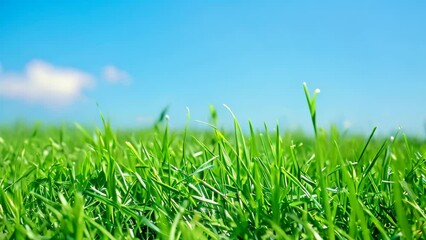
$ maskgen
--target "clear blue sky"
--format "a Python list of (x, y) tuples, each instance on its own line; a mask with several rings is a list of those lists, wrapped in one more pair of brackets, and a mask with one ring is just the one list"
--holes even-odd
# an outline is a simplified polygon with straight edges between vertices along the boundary
[[(265, 122), (273, 124), (278, 120), (283, 128), (300, 126), (310, 131), (309, 116), (301, 84), (306, 81), (312, 92), (316, 87), (321, 89), (318, 101), (318, 118), (321, 126), (328, 127), (331, 122), (341, 126), (350, 123), (352, 129), (366, 131), (376, 125), (383, 131), (393, 131), (401, 124), (407, 132), (423, 134), (426, 115), (426, 1), (420, 1), (319, 1), (9, 1), (1, 0), (0, 8), (0, 89), (0, 121), (4, 124), (21, 118), (29, 122), (40, 120), (47, 122), (79, 122), (91, 124), (99, 120), (96, 101), (115, 126), (144, 126), (153, 120), (166, 105), (170, 105), (170, 122), (179, 127), (185, 122), (187, 106), (190, 110), (192, 120), (207, 120), (210, 103), (218, 107), (220, 121), (226, 125), (230, 118), (222, 104), (229, 105), (242, 123), (251, 119), (258, 128)], [(74, 89), (59, 77), (67, 75)], [(105, 73), (109, 65), (109, 74)]]

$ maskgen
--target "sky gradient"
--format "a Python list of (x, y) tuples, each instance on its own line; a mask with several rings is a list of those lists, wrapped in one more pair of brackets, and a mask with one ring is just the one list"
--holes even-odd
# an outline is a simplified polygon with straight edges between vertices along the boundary
[(337, 1), (318, 2), (310, 1), (15, 1), (1, 0), (0, 5), (0, 123), (10, 123), (20, 119), (28, 122), (41, 121), (49, 123), (78, 122), (91, 125), (100, 121), (96, 102), (116, 127), (136, 127), (150, 125), (165, 106), (170, 105), (170, 124), (179, 127), (185, 123), (188, 106), (192, 120), (208, 120), (209, 104), (213, 104), (219, 110), (219, 122), (226, 126), (232, 118), (221, 104), (227, 104), (244, 124), (249, 119), (260, 129), (263, 123), (274, 124), (279, 121), (282, 128), (301, 128), (311, 131), (309, 115), (301, 84), (306, 81), (310, 89), (321, 88), (318, 98), (318, 125), (327, 128), (332, 122), (343, 128), (348, 126), (355, 131), (368, 132), (376, 124), (381, 132), (393, 132), (401, 125), (409, 134), (425, 134), (426, 108), (424, 104), (426, 85), (426, 1), (358, 1), (352, 3)]

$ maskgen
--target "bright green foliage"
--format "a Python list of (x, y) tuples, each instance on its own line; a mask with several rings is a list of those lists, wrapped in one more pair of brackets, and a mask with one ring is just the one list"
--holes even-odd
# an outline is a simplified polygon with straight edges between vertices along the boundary
[[(249, 123), (250, 131), (244, 133), (234, 115), (234, 130), (229, 132), (222, 131), (213, 124), (211, 131), (173, 131), (169, 129), (165, 112), (152, 130), (122, 132), (113, 130), (108, 121), (104, 121), (104, 130), (86, 131), (82, 126), (57, 128), (39, 127), (29, 128), (19, 125), (0, 129), (0, 238), (13, 239), (212, 239), (380, 239), (426, 239), (426, 143), (422, 140), (408, 138), (401, 133), (391, 140), (376, 136), (364, 137), (341, 134), (334, 127), (327, 131), (316, 127), (315, 96), (311, 99), (305, 87), (316, 136), (312, 137), (293, 132), (281, 132), (278, 124), (272, 131), (267, 128), (258, 131)], [(216, 110), (211, 106), (212, 124), (217, 121)]]

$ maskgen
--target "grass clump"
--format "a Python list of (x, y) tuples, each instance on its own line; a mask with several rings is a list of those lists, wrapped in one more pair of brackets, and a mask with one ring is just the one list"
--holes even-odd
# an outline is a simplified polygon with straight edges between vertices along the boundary
[(42, 127), (28, 128), (24, 127), (4, 128), (0, 129), (0, 238), (15, 239), (253, 239), (426, 239), (426, 199), (425, 195), (426, 175), (426, 143), (397, 133), (393, 138), (375, 137), (375, 128), (368, 138), (340, 134), (336, 128), (326, 131), (316, 126), (316, 92), (312, 98), (304, 85), (315, 133), (314, 137), (287, 132), (283, 134), (277, 124), (272, 131), (266, 126), (258, 132), (249, 122), (250, 132), (244, 133), (234, 114), (234, 130), (230, 132), (216, 128), (217, 114), (211, 106), (212, 120), (211, 131), (170, 131), (166, 115), (150, 130), (123, 132), (114, 131), (108, 121), (104, 121), (104, 128), (89, 131), (80, 126), (56, 128)]

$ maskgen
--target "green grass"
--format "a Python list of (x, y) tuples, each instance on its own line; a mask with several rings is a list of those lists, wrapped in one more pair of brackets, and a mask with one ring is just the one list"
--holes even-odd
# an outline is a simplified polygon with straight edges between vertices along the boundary
[(304, 88), (315, 133), (313, 137), (294, 132), (281, 132), (279, 125), (257, 131), (249, 122), (249, 132), (243, 132), (235, 116), (233, 131), (223, 131), (217, 128), (217, 113), (211, 106), (211, 130), (197, 131), (186, 128), (181, 131), (170, 131), (164, 111), (155, 127), (149, 130), (127, 131), (114, 131), (103, 117), (104, 129), (87, 130), (79, 125), (72, 127), (50, 127), (17, 125), (0, 128), (0, 239), (153, 239), (369, 239), (426, 239), (426, 141), (408, 137), (401, 133), (395, 133), (394, 138), (375, 136), (375, 128), (368, 137), (342, 134), (334, 127), (327, 131), (316, 125), (316, 93), (311, 97), (305, 84)]

